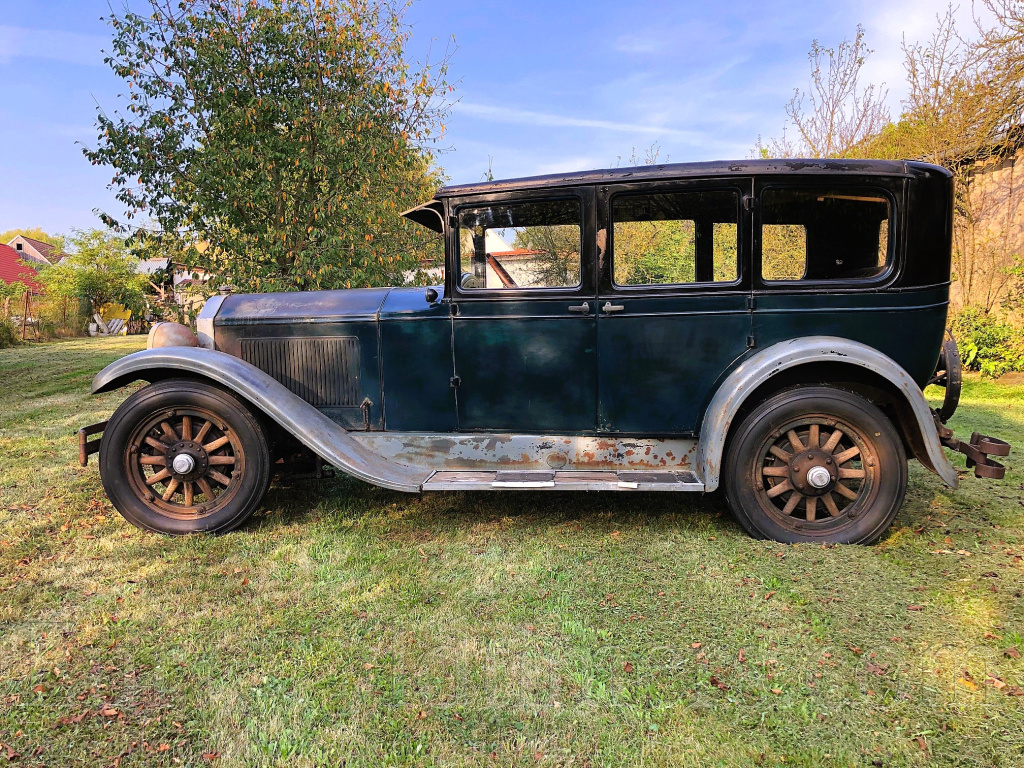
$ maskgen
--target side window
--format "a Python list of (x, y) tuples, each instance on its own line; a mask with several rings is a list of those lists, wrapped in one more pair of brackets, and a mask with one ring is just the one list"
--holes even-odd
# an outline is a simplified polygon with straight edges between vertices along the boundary
[(580, 283), (582, 243), (581, 204), (577, 198), (491, 205), (463, 208), (458, 211), (459, 241), (460, 289), (532, 289), (577, 287)]
[(871, 279), (884, 273), (890, 262), (889, 228), (891, 205), (889, 197), (877, 189), (831, 188), (766, 188), (761, 197), (762, 278), (766, 281), (833, 280)]
[(738, 244), (739, 194), (732, 189), (661, 193), (619, 194), (612, 199), (613, 242), (613, 282), (624, 286), (724, 282), (733, 282), (739, 277)]

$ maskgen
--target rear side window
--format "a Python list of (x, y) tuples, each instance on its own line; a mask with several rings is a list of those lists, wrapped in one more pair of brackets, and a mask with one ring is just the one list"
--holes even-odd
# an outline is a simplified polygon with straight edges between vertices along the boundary
[(869, 188), (767, 188), (761, 195), (761, 274), (764, 281), (834, 280), (839, 281), (861, 280), (879, 277), (887, 271), (891, 260), (890, 231), (892, 208), (890, 198), (880, 190)]
[(621, 286), (732, 282), (739, 278), (738, 241), (739, 195), (735, 190), (704, 190), (697, 191), (627, 194), (616, 195), (612, 202), (613, 237), (612, 241), (614, 282)]

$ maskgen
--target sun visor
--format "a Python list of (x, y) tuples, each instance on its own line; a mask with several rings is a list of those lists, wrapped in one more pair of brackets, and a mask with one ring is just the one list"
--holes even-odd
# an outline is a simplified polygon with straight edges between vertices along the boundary
[(401, 216), (419, 224), (431, 230), (439, 233), (443, 233), (443, 203), (439, 200), (431, 200), (431, 201), (403, 212)]

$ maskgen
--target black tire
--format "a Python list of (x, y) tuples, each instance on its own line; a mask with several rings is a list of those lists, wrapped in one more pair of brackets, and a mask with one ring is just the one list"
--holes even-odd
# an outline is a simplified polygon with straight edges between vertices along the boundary
[(754, 537), (789, 543), (801, 542), (870, 544), (877, 540), (889, 526), (904, 499), (908, 480), (907, 459), (901, 440), (889, 419), (874, 405), (856, 394), (835, 388), (809, 386), (783, 391), (755, 407), (737, 427), (726, 450), (723, 481), (728, 503), (740, 525)]
[[(209, 384), (187, 379), (171, 379), (147, 386), (127, 398), (111, 417), (103, 433), (99, 456), (100, 475), (105, 491), (116, 509), (132, 524), (147, 530), (174, 535), (202, 532), (223, 533), (239, 526), (257, 509), (266, 492), (271, 476), (268, 442), (262, 426), (249, 409), (232, 394)], [(184, 456), (178, 467), (192, 465), (184, 475), (174, 468), (174, 458)]]

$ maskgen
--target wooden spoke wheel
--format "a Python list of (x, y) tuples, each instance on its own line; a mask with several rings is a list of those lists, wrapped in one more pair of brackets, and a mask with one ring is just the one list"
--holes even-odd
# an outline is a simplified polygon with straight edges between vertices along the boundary
[(175, 534), (199, 531), (226, 531), (240, 524), (256, 509), (268, 486), (270, 474), (269, 450), (261, 424), (236, 397), (213, 386), (189, 380), (168, 380), (143, 388), (127, 399), (111, 418), (103, 435), (100, 453), (100, 471), (104, 486), (115, 507), (132, 523), (146, 529)]
[(129, 468), (129, 479), (137, 493), (163, 514), (188, 518), (208, 515), (229, 502), (241, 485), (240, 479), (244, 471), (244, 455), (238, 435), (215, 414), (205, 408), (171, 409), (157, 414), (139, 425), (126, 445), (125, 466)]
[(806, 541), (845, 543), (868, 543), (877, 539), (890, 524), (904, 498), (907, 480), (906, 458), (901, 441), (889, 419), (874, 404), (848, 391), (825, 387), (802, 387), (777, 394), (751, 411), (730, 438), (724, 480), (727, 498), (740, 524), (755, 536), (789, 542)]

